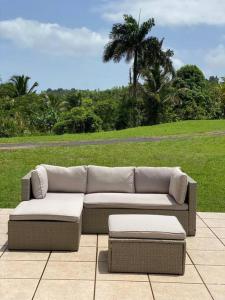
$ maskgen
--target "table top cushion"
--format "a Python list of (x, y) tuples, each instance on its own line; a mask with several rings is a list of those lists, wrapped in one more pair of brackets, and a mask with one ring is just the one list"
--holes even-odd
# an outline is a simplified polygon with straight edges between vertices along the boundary
[(175, 216), (153, 215), (124, 214), (122, 215), (110, 215), (108, 223), (109, 227), (109, 236), (112, 238), (118, 238), (151, 239), (176, 240), (184, 240), (186, 236), (185, 231), (182, 226), (178, 220)]

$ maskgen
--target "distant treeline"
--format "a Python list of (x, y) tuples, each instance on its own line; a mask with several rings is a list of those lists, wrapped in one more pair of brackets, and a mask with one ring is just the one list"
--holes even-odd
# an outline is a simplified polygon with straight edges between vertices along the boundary
[(137, 90), (134, 101), (132, 86), (114, 88), (103, 91), (78, 90), (74, 89), (68, 90), (61, 89), (53, 90), (49, 89), (39, 94), (35, 92), (36, 82), (31, 89), (28, 88), (29, 78), (24, 76), (19, 76), (8, 82), (0, 84), (0, 137), (7, 137), (32, 134), (45, 134), (54, 133), (58, 134), (69, 133), (92, 132), (104, 130), (115, 130), (144, 125), (150, 125), (167, 122), (172, 122), (180, 120), (201, 119), (216, 119), (225, 118), (225, 83), (224, 78), (220, 80), (216, 77), (205, 78), (201, 70), (197, 66), (187, 65), (177, 71), (174, 76), (160, 76), (156, 72), (155, 76), (147, 77), (140, 83), (137, 84)]

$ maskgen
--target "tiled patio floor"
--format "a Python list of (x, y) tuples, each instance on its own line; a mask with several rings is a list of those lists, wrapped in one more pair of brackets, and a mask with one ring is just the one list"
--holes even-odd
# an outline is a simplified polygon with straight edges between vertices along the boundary
[(79, 252), (12, 252), (7, 250), (7, 221), (10, 210), (0, 208), (0, 300), (15, 300), (73, 300), (93, 299), (104, 300), (146, 300), (154, 299), (159, 300), (206, 300), (210, 299), (219, 300), (225, 300), (225, 213), (198, 213), (196, 237), (187, 238), (187, 250), (186, 271), (184, 276), (172, 276), (133, 274), (108, 274), (107, 269), (107, 235), (83, 235)]

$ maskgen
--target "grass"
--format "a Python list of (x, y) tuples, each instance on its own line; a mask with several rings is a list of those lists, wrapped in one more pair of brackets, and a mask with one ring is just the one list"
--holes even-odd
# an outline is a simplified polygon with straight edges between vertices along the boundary
[(218, 131), (225, 131), (225, 120), (199, 120), (195, 121), (184, 121), (172, 123), (169, 123), (151, 126), (145, 126), (139, 127), (116, 131), (101, 132), (81, 134), (50, 135), (34, 136), (30, 136), (7, 138), (0, 138), (0, 143), (26, 143), (32, 142), (36, 143), (45, 142), (70, 141), (92, 140), (101, 139), (125, 138), (134, 137), (155, 137), (173, 135), (189, 135), (209, 132)]
[(0, 202), (0, 207), (14, 207), (18, 204), (20, 197), (20, 178), (24, 175), (36, 165), (40, 163), (44, 163), (69, 166), (74, 165), (92, 164), (114, 166), (124, 166), (128, 165), (139, 166), (179, 166), (198, 182), (198, 211), (225, 211), (225, 136), (218, 136), (216, 137), (201, 137), (188, 140), (164, 141), (149, 143), (133, 143), (106, 145), (94, 145), (78, 147), (61, 147), (28, 149), (24, 149), (0, 152), (0, 181), (1, 185)]

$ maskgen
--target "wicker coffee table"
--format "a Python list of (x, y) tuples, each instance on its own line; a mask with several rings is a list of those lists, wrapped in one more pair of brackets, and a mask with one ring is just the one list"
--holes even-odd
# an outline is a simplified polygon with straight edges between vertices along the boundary
[(109, 218), (108, 264), (110, 272), (121, 272), (148, 273), (171, 274), (184, 274), (185, 268), (186, 246), (186, 233), (176, 217), (172, 216), (148, 215), (111, 215)]

